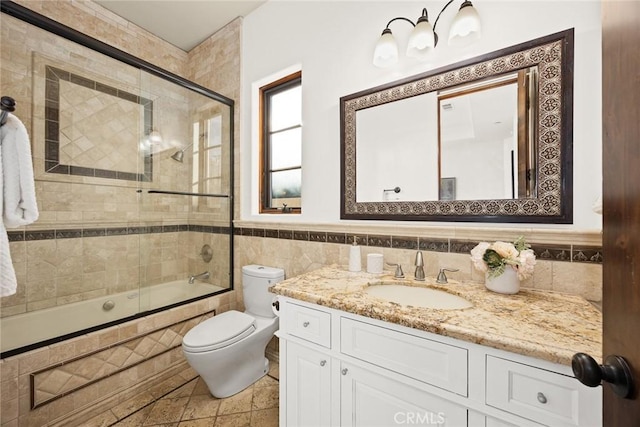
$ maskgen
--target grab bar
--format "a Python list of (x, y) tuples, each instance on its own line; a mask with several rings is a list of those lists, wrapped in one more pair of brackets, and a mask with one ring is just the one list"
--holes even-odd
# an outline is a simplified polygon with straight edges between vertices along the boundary
[[(175, 191), (157, 190), (148, 190), (147, 193), (150, 194), (163, 194), (176, 195), (199, 196), (204, 197), (225, 198), (229, 198), (229, 195), (220, 194), (200, 193), (195, 193)], [(137, 190), (138, 194), (142, 192), (142, 190)]]

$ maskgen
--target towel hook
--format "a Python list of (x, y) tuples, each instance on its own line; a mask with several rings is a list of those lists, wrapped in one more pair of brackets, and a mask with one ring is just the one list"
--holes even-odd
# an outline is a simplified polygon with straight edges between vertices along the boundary
[(12, 97), (6, 96), (2, 96), (0, 99), (0, 111), (1, 109), (0, 118), (0, 126), (4, 125), (6, 121), (8, 113), (15, 111), (15, 107), (16, 103)]

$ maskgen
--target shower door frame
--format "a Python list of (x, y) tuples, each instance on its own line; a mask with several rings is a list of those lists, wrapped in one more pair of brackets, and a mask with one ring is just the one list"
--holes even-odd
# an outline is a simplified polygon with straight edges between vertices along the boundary
[[(235, 233), (233, 220), (234, 216), (234, 146), (235, 142), (234, 129), (234, 114), (235, 104), (234, 100), (191, 81), (94, 38), (9, 0), (3, 0), (0, 4), (0, 12), (13, 17), (51, 33), (140, 70), (173, 83), (179, 86), (219, 102), (229, 108), (229, 138), (230, 142), (229, 151), (229, 186), (228, 190), (229, 210), (229, 223), (227, 229), (229, 233), (229, 288), (214, 293), (168, 305), (163, 307), (138, 313), (134, 315), (47, 340), (4, 352), (0, 356), (4, 358), (12, 356), (57, 342), (115, 325), (151, 314), (231, 291), (234, 289), (234, 239)], [(170, 192), (174, 194), (196, 195), (190, 193)], [(217, 198), (222, 195), (212, 195)]]

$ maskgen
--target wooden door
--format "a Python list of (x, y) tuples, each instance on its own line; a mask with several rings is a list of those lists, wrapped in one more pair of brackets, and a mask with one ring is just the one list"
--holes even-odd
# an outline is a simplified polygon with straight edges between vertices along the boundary
[(603, 143), (603, 245), (605, 258), (603, 268), (603, 355), (622, 355), (630, 365), (635, 383), (635, 391), (631, 399), (623, 399), (615, 395), (607, 384), (603, 385), (603, 421), (605, 426), (640, 426), (640, 399), (638, 391), (640, 384), (640, 1), (617, 1), (605, 0), (602, 4), (602, 79)]

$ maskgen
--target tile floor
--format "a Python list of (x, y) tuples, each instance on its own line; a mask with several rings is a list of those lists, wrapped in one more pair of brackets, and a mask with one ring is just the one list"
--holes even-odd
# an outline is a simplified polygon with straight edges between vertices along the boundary
[(194, 371), (188, 370), (166, 384), (174, 384), (174, 388), (158, 398), (151, 397), (156, 393), (152, 390), (127, 401), (91, 420), (85, 425), (90, 426), (139, 427), (155, 426), (170, 427), (277, 427), (279, 419), (279, 399), (278, 364), (272, 362), (269, 374), (245, 390), (229, 398), (219, 399), (212, 397), (203, 381), (198, 377), (189, 380), (188, 373)]

